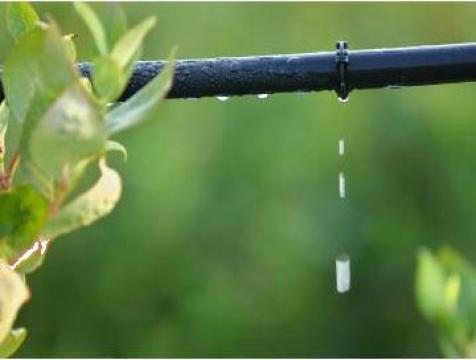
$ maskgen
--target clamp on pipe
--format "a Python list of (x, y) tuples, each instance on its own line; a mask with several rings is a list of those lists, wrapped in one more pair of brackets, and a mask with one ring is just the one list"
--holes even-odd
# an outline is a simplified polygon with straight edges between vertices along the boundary
[(348, 66), (349, 62), (348, 49), (348, 43), (345, 41), (338, 41), (336, 44), (336, 63), (337, 77), (336, 92), (338, 96), (340, 101), (345, 102), (348, 100), (349, 93), (348, 78)]

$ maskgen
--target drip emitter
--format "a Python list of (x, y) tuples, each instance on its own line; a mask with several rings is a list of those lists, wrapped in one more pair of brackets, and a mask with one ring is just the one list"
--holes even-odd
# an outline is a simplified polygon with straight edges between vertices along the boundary
[[(268, 94), (286, 92), (299, 92), (329, 90), (336, 91), (339, 97), (345, 100), (351, 91), (358, 89), (410, 86), (476, 81), (476, 43), (415, 46), (395, 48), (362, 50), (348, 50), (346, 41), (339, 41), (336, 51), (298, 54), (239, 57), (230, 57), (184, 60), (176, 60), (176, 70), (173, 86), (167, 97), (171, 98), (197, 98), (211, 96), (228, 96)], [(135, 65), (129, 84), (119, 100), (123, 101), (131, 96), (160, 72), (164, 65), (164, 61), (139, 61)], [(90, 77), (92, 70), (91, 63), (81, 63), (77, 66), (84, 76)], [(0, 100), (4, 97), (3, 92), (0, 87)]]
[(348, 45), (346, 41), (339, 41), (336, 45), (336, 67), (338, 79), (336, 90), (338, 97), (341, 102), (348, 102), (349, 89), (347, 81), (348, 75), (347, 76), (349, 60), (348, 51)]

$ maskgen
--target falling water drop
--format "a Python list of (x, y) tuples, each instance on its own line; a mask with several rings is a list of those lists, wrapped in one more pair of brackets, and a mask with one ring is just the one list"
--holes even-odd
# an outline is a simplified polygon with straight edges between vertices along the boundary
[(351, 281), (350, 257), (350, 255), (344, 253), (337, 256), (335, 260), (336, 270), (336, 282), (337, 292), (342, 293), (346, 292), (350, 289)]
[(346, 195), (345, 183), (345, 179), (344, 174), (345, 173), (341, 172), (339, 174), (339, 195), (341, 199), (344, 199)]
[(220, 101), (226, 101), (230, 98), (227, 96), (217, 96), (216, 98)]
[(269, 96), (269, 94), (264, 93), (262, 94), (258, 94), (257, 97), (259, 99), (267, 99)]
[(338, 143), (339, 145), (339, 155), (342, 156), (344, 155), (345, 149), (345, 144), (344, 139), (340, 139)]

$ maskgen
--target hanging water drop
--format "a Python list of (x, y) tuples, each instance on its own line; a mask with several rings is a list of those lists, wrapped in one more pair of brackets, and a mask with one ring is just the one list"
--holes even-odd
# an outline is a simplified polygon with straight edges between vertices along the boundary
[(264, 93), (262, 94), (258, 94), (257, 97), (259, 99), (267, 99), (269, 96), (269, 94)]
[(341, 199), (344, 199), (346, 195), (345, 183), (345, 179), (344, 174), (345, 173), (341, 172), (339, 174), (339, 195)]
[(217, 96), (216, 98), (220, 101), (226, 101), (230, 98), (227, 96)]
[(342, 103), (347, 103), (349, 101), (349, 97), (345, 97), (345, 98), (338, 97), (338, 100)]
[(348, 292), (346, 291), (350, 290), (351, 280), (350, 256), (345, 253), (337, 256), (335, 260), (336, 270), (336, 283), (337, 291), (340, 293)]

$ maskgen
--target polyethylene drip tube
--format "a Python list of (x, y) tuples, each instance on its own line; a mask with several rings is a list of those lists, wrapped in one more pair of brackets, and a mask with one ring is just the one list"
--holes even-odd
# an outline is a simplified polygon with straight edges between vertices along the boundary
[[(340, 79), (336, 67), (336, 52), (320, 52), (315, 53), (283, 55), (215, 58), (207, 59), (177, 60), (173, 87), (167, 96), (171, 98), (198, 98), (208, 96), (229, 96), (253, 94), (266, 94), (284, 92), (334, 90), (339, 86)], [(476, 43), (436, 45), (367, 50), (349, 50), (346, 84), (350, 90), (387, 87), (392, 86), (411, 86), (476, 81)], [(132, 77), (120, 99), (122, 101), (130, 97), (158, 74), (164, 65), (164, 61), (139, 61), (135, 65)], [(92, 68), (89, 63), (82, 63), (77, 65), (84, 76), (91, 76)], [(0, 98), (4, 97), (0, 88)]]

